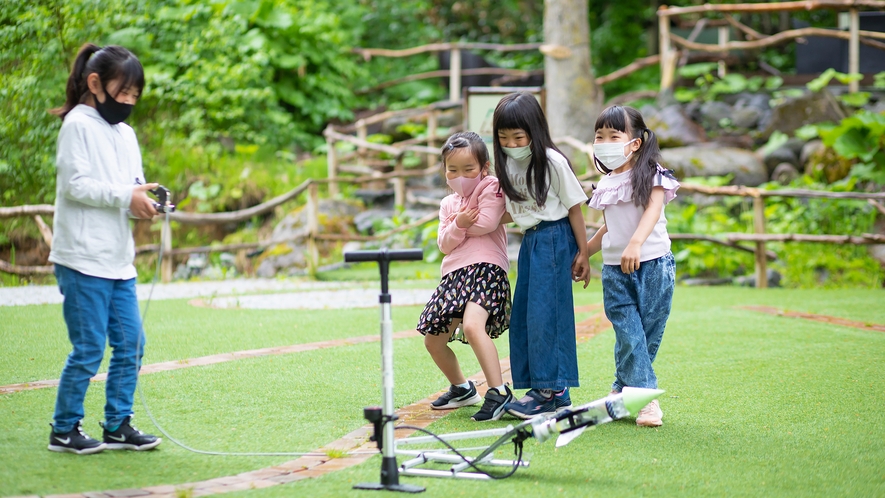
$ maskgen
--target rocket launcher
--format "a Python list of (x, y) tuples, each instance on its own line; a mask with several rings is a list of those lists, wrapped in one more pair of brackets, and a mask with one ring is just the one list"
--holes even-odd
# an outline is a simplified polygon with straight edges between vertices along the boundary
[(625, 387), (620, 393), (611, 395), (584, 405), (560, 412), (553, 417), (546, 418), (538, 417), (531, 419), (532, 434), (535, 439), (542, 443), (557, 435), (556, 447), (564, 446), (580, 435), (586, 428), (591, 427), (629, 416), (638, 414), (639, 410), (663, 393), (663, 390)]

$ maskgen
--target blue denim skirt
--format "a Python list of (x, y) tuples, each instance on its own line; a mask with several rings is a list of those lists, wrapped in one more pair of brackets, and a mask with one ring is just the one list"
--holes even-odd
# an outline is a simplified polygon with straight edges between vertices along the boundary
[(517, 280), (514, 292), (509, 334), (511, 369), (514, 389), (532, 388), (561, 390), (567, 387), (579, 387), (576, 348), (576, 335), (573, 296), (572, 263), (579, 250), (568, 217), (552, 222), (542, 222), (525, 232), (519, 251), (517, 267)]

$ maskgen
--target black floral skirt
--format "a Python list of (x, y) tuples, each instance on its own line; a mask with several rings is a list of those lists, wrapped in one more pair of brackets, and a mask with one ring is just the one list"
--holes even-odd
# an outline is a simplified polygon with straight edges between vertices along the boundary
[[(486, 324), (486, 333), (494, 340), (509, 328), (511, 308), (511, 291), (507, 273), (499, 266), (489, 263), (477, 263), (452, 272), (444, 276), (420, 317), (417, 329), (422, 335), (436, 335), (448, 333), (453, 319), (462, 319), (467, 302), (473, 302), (483, 307), (489, 314)], [(451, 339), (467, 343), (466, 338), (461, 334), (452, 334)]]

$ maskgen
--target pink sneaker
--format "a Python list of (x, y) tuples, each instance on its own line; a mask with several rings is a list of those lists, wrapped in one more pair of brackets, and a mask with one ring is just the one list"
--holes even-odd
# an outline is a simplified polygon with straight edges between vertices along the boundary
[(663, 413), (659, 406), (659, 401), (657, 399), (650, 401), (650, 403), (640, 410), (638, 417), (636, 419), (636, 423), (638, 426), (653, 427), (658, 427), (663, 424), (662, 419)]

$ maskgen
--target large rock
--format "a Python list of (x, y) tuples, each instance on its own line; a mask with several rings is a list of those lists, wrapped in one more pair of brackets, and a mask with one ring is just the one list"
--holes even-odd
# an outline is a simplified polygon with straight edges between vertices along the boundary
[(714, 100), (705, 102), (699, 107), (700, 120), (705, 129), (712, 130), (720, 128), (727, 128), (732, 122), (734, 111), (731, 106), (724, 102)]
[[(301, 269), (306, 267), (308, 262), (306, 256), (306, 244), (309, 233), (308, 225), (309, 221), (308, 211), (305, 206), (290, 213), (279, 223), (274, 227), (270, 242), (261, 257), (256, 273), (260, 277), (267, 278), (275, 276), (279, 272), (286, 269), (289, 274), (292, 269)], [(359, 212), (359, 208), (347, 202), (326, 199), (319, 202), (318, 209), (319, 233), (344, 233), (352, 224), (353, 217)]]
[(802, 147), (799, 158), (800, 164), (803, 168), (806, 167), (811, 157), (815, 154), (820, 154), (825, 147), (822, 141), (818, 139), (815, 139), (808, 142)]
[(790, 99), (774, 108), (770, 118), (765, 124), (761, 134), (763, 139), (768, 139), (775, 130), (791, 135), (799, 128), (805, 125), (828, 121), (836, 123), (847, 115), (843, 107), (828, 90), (824, 89), (818, 92), (809, 92), (800, 97)]
[(799, 160), (796, 153), (789, 147), (785, 145), (780, 146), (764, 155), (763, 160), (768, 170), (772, 172), (776, 167), (782, 163), (788, 163), (794, 166), (798, 166)]
[(679, 178), (700, 176), (699, 177), (734, 175), (732, 183), (739, 185), (756, 186), (768, 181), (768, 172), (761, 158), (752, 152), (744, 149), (716, 146), (689, 146), (662, 150), (664, 166), (674, 170)]
[(643, 107), (642, 111), (647, 127), (655, 133), (661, 147), (676, 147), (707, 142), (707, 137), (703, 128), (688, 117), (680, 105), (670, 105), (658, 111), (650, 106)]
[(758, 123), (764, 116), (764, 112), (754, 107), (745, 107), (743, 108), (735, 108), (730, 118), (733, 127), (741, 129), (752, 129), (756, 127)]

